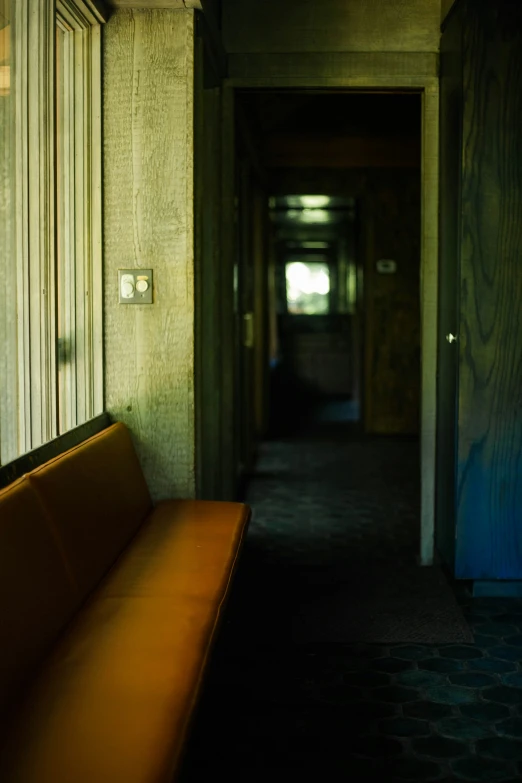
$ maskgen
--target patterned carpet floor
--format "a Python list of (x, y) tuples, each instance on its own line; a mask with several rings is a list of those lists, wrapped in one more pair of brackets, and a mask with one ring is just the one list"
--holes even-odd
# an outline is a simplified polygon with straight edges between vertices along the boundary
[[(327, 595), (351, 595), (354, 604), (363, 602), (361, 574), (414, 567), (418, 550), (419, 507), (418, 444), (412, 441), (320, 439), (271, 442), (263, 446), (257, 472), (249, 484), (247, 499), (254, 509), (253, 519), (193, 729), (181, 778), (183, 783), (224, 779), (233, 783), (296, 781), (466, 781), (522, 782), (522, 601), (515, 599), (471, 599), (463, 585), (455, 586), (455, 597), (474, 634), (473, 643), (369, 643), (355, 639), (348, 643), (326, 639), (309, 624), (307, 639), (295, 639), (295, 619), (320, 596), (327, 611)], [(321, 628), (322, 617), (316, 612), (316, 627)]]

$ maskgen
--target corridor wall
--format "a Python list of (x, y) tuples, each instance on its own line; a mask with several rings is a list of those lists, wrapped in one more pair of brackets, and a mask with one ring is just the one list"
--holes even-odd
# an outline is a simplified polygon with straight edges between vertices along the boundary
[[(181, 10), (134, 10), (116, 9), (106, 27), (104, 39), (104, 247), (106, 407), (114, 419), (126, 422), (133, 434), (143, 469), (154, 499), (195, 495), (194, 350), (194, 184), (193, 180), (194, 12)], [(153, 268), (154, 277), (154, 301), (152, 305), (122, 305), (118, 303), (118, 268)]]

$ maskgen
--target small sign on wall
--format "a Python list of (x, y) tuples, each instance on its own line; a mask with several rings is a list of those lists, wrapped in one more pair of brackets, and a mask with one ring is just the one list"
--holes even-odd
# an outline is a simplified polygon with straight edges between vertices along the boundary
[(376, 266), (377, 272), (381, 274), (392, 274), (396, 273), (397, 269), (397, 265), (396, 261), (389, 259), (381, 259), (377, 261)]

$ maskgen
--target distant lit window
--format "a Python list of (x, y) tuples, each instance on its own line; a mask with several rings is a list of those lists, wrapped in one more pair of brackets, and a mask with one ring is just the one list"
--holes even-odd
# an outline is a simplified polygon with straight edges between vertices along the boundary
[(307, 209), (319, 209), (327, 207), (329, 205), (331, 200), (329, 196), (319, 195), (302, 195), (300, 199), (302, 206)]
[(333, 222), (333, 217), (331, 211), (315, 208), (302, 208), (300, 209), (290, 209), (285, 212), (286, 219), (294, 223), (317, 224), (327, 224)]
[(295, 314), (314, 315), (327, 314), (330, 309), (330, 271), (327, 263), (307, 261), (297, 261), (286, 264), (286, 284), (288, 313)]

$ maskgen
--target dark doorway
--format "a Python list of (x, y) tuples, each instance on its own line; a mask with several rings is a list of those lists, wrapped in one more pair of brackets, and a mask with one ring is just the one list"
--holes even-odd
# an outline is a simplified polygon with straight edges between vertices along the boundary
[[(255, 403), (247, 396), (265, 395), (257, 437), (280, 437), (333, 426), (374, 435), (419, 436), (420, 397), (420, 323), (421, 103), (419, 94), (272, 91), (260, 90), (237, 92), (238, 145), (242, 178), (238, 188), (240, 236), (250, 235), (251, 213), (245, 201), (245, 169), (264, 192), (269, 220), (264, 270), (268, 277), (265, 301), (267, 339), (249, 347), (255, 355), (261, 349), (267, 380), (249, 387), (243, 381), (243, 432), (247, 432)], [(256, 309), (254, 254), (242, 242), (238, 262), (239, 297), (247, 319)], [(254, 450), (242, 445), (246, 462), (255, 463)], [(240, 375), (250, 363), (242, 357)]]
[(270, 432), (272, 436), (295, 433), (314, 426), (331, 423), (360, 423), (359, 379), (361, 356), (358, 298), (358, 283), (362, 278), (362, 269), (358, 268), (356, 206), (355, 199), (323, 195), (303, 194), (270, 198), (270, 215), (274, 225), (276, 301), (278, 337), (276, 356), (272, 357)]

